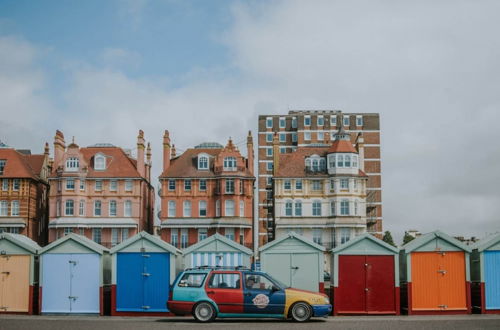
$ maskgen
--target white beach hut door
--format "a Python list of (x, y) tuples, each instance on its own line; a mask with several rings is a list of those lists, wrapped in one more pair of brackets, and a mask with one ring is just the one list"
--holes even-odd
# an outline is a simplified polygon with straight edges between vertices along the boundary
[(70, 277), (71, 281), (69, 298), (70, 302), (70, 309), (72, 313), (100, 313), (100, 308), (99, 300), (100, 294), (100, 276), (99, 272), (100, 268), (100, 264), (99, 255), (95, 254), (73, 254), (70, 261), (69, 259), (70, 269)]
[(42, 256), (42, 308), (42, 313), (70, 313), (70, 303), (68, 297), (70, 294), (70, 269), (69, 264), (70, 254), (46, 254)]

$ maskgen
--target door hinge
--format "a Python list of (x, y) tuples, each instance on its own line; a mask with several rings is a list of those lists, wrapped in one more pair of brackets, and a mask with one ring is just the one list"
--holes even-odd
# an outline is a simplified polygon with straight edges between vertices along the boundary
[(142, 276), (145, 276), (148, 277), (152, 275), (149, 273), (142, 273)]

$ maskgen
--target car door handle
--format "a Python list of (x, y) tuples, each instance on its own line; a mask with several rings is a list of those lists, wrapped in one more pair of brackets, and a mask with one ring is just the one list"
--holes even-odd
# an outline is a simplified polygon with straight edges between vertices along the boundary
[(149, 277), (151, 274), (149, 273), (142, 273), (143, 276)]
[(205, 293), (210, 294), (215, 294), (215, 292), (213, 291), (208, 291)]

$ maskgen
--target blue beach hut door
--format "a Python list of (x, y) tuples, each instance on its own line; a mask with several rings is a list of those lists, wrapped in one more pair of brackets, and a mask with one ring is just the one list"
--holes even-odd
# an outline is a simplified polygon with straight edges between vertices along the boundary
[(165, 304), (168, 299), (170, 284), (170, 254), (166, 253), (117, 253), (117, 265), (116, 310), (120, 312), (167, 312)]
[(485, 299), (486, 309), (500, 309), (500, 251), (485, 251), (484, 254), (485, 283)]

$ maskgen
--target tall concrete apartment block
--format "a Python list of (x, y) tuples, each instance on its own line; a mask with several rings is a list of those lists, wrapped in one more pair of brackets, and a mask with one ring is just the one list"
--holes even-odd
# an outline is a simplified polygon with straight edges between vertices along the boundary
[(273, 203), (273, 136), (278, 135), (279, 153), (291, 153), (302, 147), (315, 147), (328, 146), (333, 143), (334, 135), (341, 127), (350, 135), (353, 146), (359, 137), (363, 137), (364, 145), (364, 155), (359, 155), (364, 158), (364, 171), (368, 177), (366, 185), (366, 211), (367, 231), (378, 236), (382, 236), (382, 198), (381, 175), (380, 136), (379, 113), (345, 113), (339, 110), (317, 111), (308, 110), (306, 111), (292, 110), (286, 115), (260, 115), (258, 125), (258, 199), (259, 247), (275, 238), (275, 229)]

